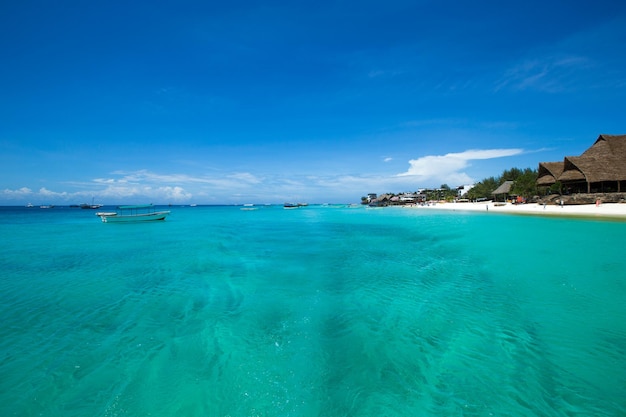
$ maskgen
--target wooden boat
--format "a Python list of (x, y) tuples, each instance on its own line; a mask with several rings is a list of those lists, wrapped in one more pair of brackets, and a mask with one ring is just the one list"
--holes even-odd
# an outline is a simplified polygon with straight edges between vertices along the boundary
[(150, 205), (135, 205), (119, 206), (117, 212), (102, 212), (96, 213), (104, 223), (133, 222), (147, 221), (164, 220), (170, 213), (170, 211), (156, 211), (153, 205), (149, 204)]

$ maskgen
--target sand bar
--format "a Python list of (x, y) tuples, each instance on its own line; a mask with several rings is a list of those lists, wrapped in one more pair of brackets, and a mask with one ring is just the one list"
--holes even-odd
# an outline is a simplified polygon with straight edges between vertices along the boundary
[(609, 203), (577, 205), (546, 205), (533, 203), (527, 204), (496, 203), (492, 202), (468, 203), (461, 203), (449, 202), (447, 203), (438, 203), (427, 205), (423, 205), (409, 206), (414, 209), (435, 210), (470, 211), (479, 211), (491, 213), (512, 214), (538, 215), (555, 216), (570, 216), (577, 217), (606, 219), (626, 221), (626, 203)]

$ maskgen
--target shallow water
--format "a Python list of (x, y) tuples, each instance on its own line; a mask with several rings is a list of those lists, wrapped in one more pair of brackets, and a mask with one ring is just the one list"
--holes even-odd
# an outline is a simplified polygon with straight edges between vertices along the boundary
[(102, 224), (92, 210), (0, 208), (0, 416), (491, 416), (626, 416), (626, 261), (622, 249), (626, 223), (473, 213), (311, 206), (293, 210), (265, 206), (247, 212), (235, 207), (174, 207), (166, 222), (139, 224)]

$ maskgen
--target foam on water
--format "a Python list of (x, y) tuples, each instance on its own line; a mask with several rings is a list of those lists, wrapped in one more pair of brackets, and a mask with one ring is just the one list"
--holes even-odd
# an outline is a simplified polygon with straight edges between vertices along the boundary
[(95, 416), (418, 416), (464, 415), (616, 416), (626, 414), (626, 305), (626, 260), (621, 253), (625, 223), (394, 209), (373, 210), (310, 206), (292, 211), (273, 206), (245, 212), (236, 207), (173, 208), (166, 222), (147, 224), (102, 224), (89, 210), (2, 208), (0, 219), (0, 401), (0, 415)]

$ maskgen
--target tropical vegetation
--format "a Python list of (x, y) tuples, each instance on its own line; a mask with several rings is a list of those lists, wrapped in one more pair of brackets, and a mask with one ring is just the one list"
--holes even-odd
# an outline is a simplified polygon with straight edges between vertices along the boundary
[[(488, 177), (478, 182), (461, 197), (473, 201), (484, 199), (489, 200), (494, 198), (493, 192), (506, 181), (512, 181), (513, 185), (508, 193), (511, 196), (520, 197), (526, 201), (531, 201), (541, 194), (559, 193), (560, 187), (559, 182), (548, 189), (543, 186), (540, 191), (536, 184), (539, 170), (530, 168), (523, 169), (513, 168), (503, 171), (501, 175)], [(386, 193), (376, 197), (375, 203), (384, 205), (393, 204), (402, 204), (408, 202), (415, 203), (429, 201), (452, 201), (459, 198), (459, 191), (462, 187), (456, 188), (452, 188), (446, 184), (442, 184), (439, 188), (422, 190), (411, 193)], [(372, 202), (370, 197), (364, 197), (362, 197), (362, 204), (368, 204)]]
[[(494, 196), (492, 194), (504, 181), (513, 181), (513, 186), (508, 194), (522, 197), (527, 200), (531, 199), (535, 196), (539, 195), (539, 191), (536, 184), (538, 173), (537, 169), (525, 168), (527, 169), (512, 168), (504, 171), (501, 175), (496, 177), (489, 177), (482, 180), (475, 184), (468, 192), (465, 197), (471, 200), (483, 198), (490, 199)], [(556, 190), (559, 190), (557, 185)]]

